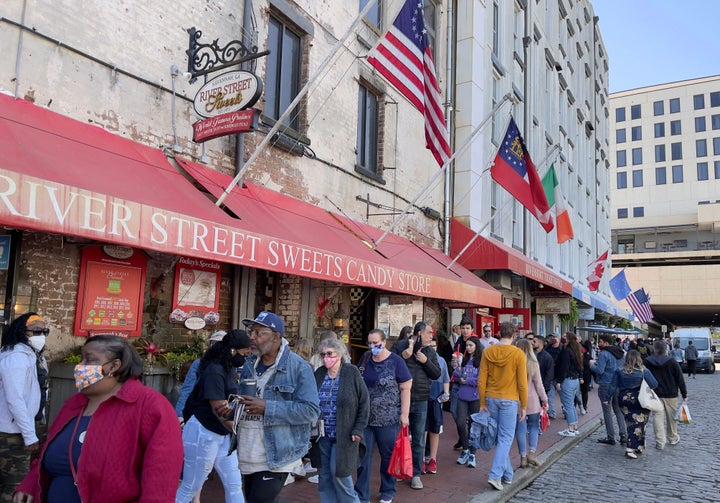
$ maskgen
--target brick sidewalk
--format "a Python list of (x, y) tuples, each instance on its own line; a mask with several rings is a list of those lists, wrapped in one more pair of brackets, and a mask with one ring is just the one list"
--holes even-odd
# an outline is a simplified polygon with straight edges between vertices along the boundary
[[(460, 452), (452, 449), (453, 444), (458, 440), (454, 421), (447, 411), (445, 417), (445, 431), (441, 436), (438, 457), (438, 474), (422, 475), (424, 490), (410, 489), (409, 481), (398, 481), (395, 502), (432, 503), (467, 503), (476, 496), (486, 491), (495, 491), (486, 482), (492, 459), (492, 452), (477, 450), (477, 468), (473, 469), (455, 463)], [(278, 503), (304, 503), (318, 501), (317, 486), (300, 477), (296, 477), (296, 482), (285, 487), (281, 493)], [(567, 427), (566, 421), (562, 419), (551, 420), (550, 425), (544, 434), (539, 437), (538, 455), (562, 442), (572, 441), (556, 434)], [(212, 479), (206, 483), (202, 493), (202, 501), (211, 503), (223, 501), (224, 497), (222, 485), (217, 475), (213, 474)], [(602, 415), (595, 388), (590, 391), (587, 416), (579, 416), (581, 432), (584, 425)], [(376, 448), (373, 454), (373, 476), (371, 482), (372, 502), (378, 502), (379, 474), (379, 455)], [(519, 466), (520, 458), (514, 444), (510, 454), (514, 467)], [(561, 411), (559, 399), (556, 393), (556, 410)], [(533, 469), (529, 468), (516, 471), (516, 477), (521, 475), (521, 471)]]

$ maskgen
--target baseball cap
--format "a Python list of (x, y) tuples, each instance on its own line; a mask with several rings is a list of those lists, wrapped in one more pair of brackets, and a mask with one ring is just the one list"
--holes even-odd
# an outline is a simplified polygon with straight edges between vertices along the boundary
[(261, 311), (255, 319), (247, 318), (243, 319), (242, 322), (248, 328), (254, 324), (258, 324), (270, 328), (274, 331), (279, 333), (284, 337), (284, 324), (281, 318), (274, 313), (267, 311)]
[(219, 330), (215, 332), (209, 337), (208, 341), (217, 342), (221, 341), (225, 336), (227, 332), (223, 330)]

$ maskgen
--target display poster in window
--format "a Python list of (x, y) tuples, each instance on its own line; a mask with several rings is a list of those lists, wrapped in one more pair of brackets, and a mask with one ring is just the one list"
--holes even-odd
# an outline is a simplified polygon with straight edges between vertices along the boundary
[(8, 270), (9, 266), (9, 262), (11, 245), (11, 235), (0, 235), (0, 270)]
[(195, 317), (202, 318), (209, 325), (216, 325), (219, 321), (219, 307), (221, 272), (221, 266), (219, 262), (187, 257), (183, 257), (176, 263), (172, 311), (170, 315), (170, 323), (184, 323), (188, 318)]
[(144, 253), (128, 247), (123, 247), (123, 253), (115, 253), (117, 247), (111, 247), (106, 250), (101, 246), (90, 246), (83, 249), (81, 262), (74, 330), (76, 336), (89, 336), (99, 334), (113, 334), (125, 337), (141, 335), (143, 305), (147, 259)]
[(530, 330), (530, 309), (526, 308), (505, 308), (494, 310), (499, 323), (506, 322), (510, 322), (516, 325), (519, 330)]

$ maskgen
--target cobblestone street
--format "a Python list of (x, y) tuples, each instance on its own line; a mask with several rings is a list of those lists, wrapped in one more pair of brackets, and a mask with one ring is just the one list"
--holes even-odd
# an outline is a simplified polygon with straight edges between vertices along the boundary
[(648, 426), (645, 451), (636, 461), (624, 458), (624, 447), (620, 445), (612, 446), (597, 443), (597, 439), (606, 436), (602, 426), (571, 449), (530, 484), (509, 500), (514, 503), (555, 501), (592, 502), (711, 502), (720, 500), (720, 458), (718, 454), (718, 431), (717, 420), (720, 409), (719, 374), (698, 374), (697, 379), (687, 380), (689, 405), (693, 421), (690, 425), (679, 425), (680, 443), (661, 450), (656, 450), (651, 419)]

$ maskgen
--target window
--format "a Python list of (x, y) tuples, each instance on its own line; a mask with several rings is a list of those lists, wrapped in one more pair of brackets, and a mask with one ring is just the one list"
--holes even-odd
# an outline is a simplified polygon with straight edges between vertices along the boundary
[(695, 132), (702, 132), (706, 131), (706, 121), (705, 117), (696, 117), (695, 120)]
[(674, 184), (683, 182), (683, 169), (682, 165), (674, 165), (676, 166), (672, 166), (672, 180)]
[[(267, 58), (267, 65), (264, 115), (276, 120), (285, 112), (288, 106), (295, 98), (300, 90), (301, 64), (301, 36), (288, 25), (271, 15), (269, 23), (268, 46), (270, 53)], [(295, 130), (299, 130), (299, 116), (297, 110), (288, 116), (286, 124)]]
[(618, 208), (617, 213), (619, 219), (627, 219), (628, 217), (628, 209), (626, 208)]
[(707, 155), (707, 140), (705, 139), (699, 139), (697, 140), (696, 141), (696, 157), (706, 157)]
[(711, 116), (711, 126), (713, 130), (717, 130), (720, 129), (720, 114), (716, 114)]
[(711, 92), (710, 95), (710, 106), (712, 107), (716, 107), (720, 106), (720, 92)]
[(720, 161), (715, 161), (714, 164), (714, 176), (716, 180), (720, 180)]
[(681, 122), (680, 120), (670, 121), (670, 134), (673, 135), (680, 135), (681, 133)]
[(698, 95), (694, 95), (693, 98), (694, 108), (695, 110), (704, 109), (705, 107), (705, 102), (703, 93)]
[(624, 122), (626, 119), (626, 115), (624, 106), (616, 109), (616, 122)]
[(680, 102), (679, 98), (673, 98), (669, 100), (669, 105), (670, 113), (679, 113), (680, 111)]
[(682, 159), (682, 143), (678, 142), (676, 143), (672, 143), (671, 146), (671, 159), (673, 160), (677, 160)]
[(655, 162), (664, 162), (666, 159), (666, 152), (665, 145), (656, 145), (655, 148)]
[(616, 132), (616, 142), (617, 144), (626, 142), (626, 130), (624, 129), (617, 129)]
[(654, 130), (655, 138), (660, 138), (665, 136), (665, 124), (663, 123), (656, 123), (654, 126)]
[(357, 166), (362, 169), (377, 175), (378, 161), (377, 149), (378, 141), (378, 97), (374, 92), (361, 83), (359, 87), (358, 104), (357, 149)]
[[(382, 0), (378, 0), (370, 9), (364, 18), (373, 24), (378, 27), (380, 27), (381, 17), (381, 6)], [(363, 10), (369, 1), (370, 0), (359, 0), (359, 12)]]
[(627, 188), (627, 172), (617, 172), (616, 176), (617, 188), (618, 189), (622, 189)]
[(617, 167), (625, 167), (627, 164), (626, 152), (625, 150), (621, 150), (616, 152), (616, 161)]
[(708, 164), (707, 162), (699, 162), (701, 163), (697, 163), (697, 180), (700, 181), (705, 181), (709, 179)]
[(633, 207), (633, 217), (635, 218), (644, 217), (644, 207)]
[(643, 185), (643, 171), (641, 170), (632, 170), (633, 187), (642, 187)]
[(664, 167), (657, 167), (659, 168), (655, 168), (655, 177), (656, 185), (664, 185), (667, 183), (666, 176), (666, 168)]
[(717, 138), (713, 138), (713, 155), (720, 155), (720, 137), (715, 137)]
[(632, 120), (641, 118), (641, 105), (637, 104), (639, 105), (632, 105), (631, 108), (631, 118)]
[(500, 10), (499, 5), (497, 0), (493, 2), (492, 20), (493, 24), (492, 45), (492, 53), (495, 57), (499, 59), (500, 51)]
[(634, 165), (638, 165), (642, 164), (642, 148), (633, 148), (632, 151), (632, 164)]
[(631, 130), (632, 141), (638, 141), (642, 139), (642, 130), (641, 126), (633, 126)]
[(664, 114), (664, 102), (662, 101), (657, 101), (653, 103), (654, 116), (659, 116)]

